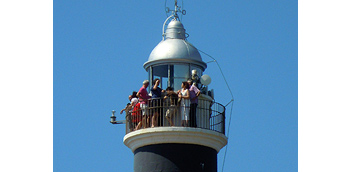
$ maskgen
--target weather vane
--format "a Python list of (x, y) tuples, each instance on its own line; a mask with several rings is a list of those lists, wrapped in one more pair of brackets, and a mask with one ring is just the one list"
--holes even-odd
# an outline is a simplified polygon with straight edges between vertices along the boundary
[[(181, 12), (182, 15), (186, 15), (186, 10), (181, 10), (181, 8), (182, 7), (178, 6), (178, 4), (177, 0), (175, 0), (175, 2), (174, 6), (175, 6), (174, 10), (169, 9), (171, 8), (165, 7), (166, 14), (169, 14), (167, 13), (172, 12), (173, 15), (175, 19), (179, 19), (178, 14), (178, 12)], [(166, 7), (166, 2), (165, 5)]]

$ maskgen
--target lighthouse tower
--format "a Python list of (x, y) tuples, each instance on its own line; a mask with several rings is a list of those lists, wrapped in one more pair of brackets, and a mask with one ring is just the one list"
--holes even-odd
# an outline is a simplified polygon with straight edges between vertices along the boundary
[[(152, 116), (156, 109), (159, 111), (158, 116), (158, 124), (154, 127), (146, 126), (136, 129), (135, 123), (139, 121), (133, 120), (133, 113), (126, 114), (126, 134), (123, 140), (124, 144), (131, 149), (134, 154), (134, 172), (141, 172), (213, 172), (217, 171), (217, 154), (227, 143), (227, 138), (225, 135), (225, 107), (214, 101), (214, 92), (208, 86), (210, 78), (203, 74), (208, 65), (203, 60), (197, 48), (187, 41), (188, 35), (183, 25), (179, 19), (178, 13), (183, 13), (175, 0), (175, 10), (170, 10), (173, 14), (164, 21), (163, 29), (162, 40), (151, 52), (148, 59), (143, 66), (147, 72), (150, 83), (148, 93), (153, 86), (152, 81), (157, 78), (160, 80), (160, 88), (164, 90), (168, 87), (172, 88), (177, 92), (181, 87), (182, 82), (192, 79), (195, 86), (199, 89), (201, 93), (198, 97), (198, 105), (196, 109), (195, 121), (196, 125), (192, 126), (181, 125), (181, 108), (185, 108), (187, 112), (190, 111), (190, 107), (173, 106), (165, 102), (166, 99), (162, 98), (154, 105), (150, 104), (146, 110), (150, 112), (146, 115)], [(172, 119), (172, 124), (167, 116), (170, 111), (170, 108), (174, 108)]]

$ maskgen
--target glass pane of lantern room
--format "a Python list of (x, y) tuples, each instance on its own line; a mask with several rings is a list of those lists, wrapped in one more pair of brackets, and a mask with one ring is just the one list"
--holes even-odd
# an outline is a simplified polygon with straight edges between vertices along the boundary
[(159, 78), (161, 82), (160, 83), (159, 87), (165, 90), (167, 86), (168, 76), (168, 65), (160, 65), (158, 66), (153, 66), (152, 69), (152, 78), (150, 78), (150, 89), (153, 85), (152, 84), (154, 79)]
[(181, 85), (183, 81), (187, 81), (187, 80), (190, 76), (189, 69), (189, 65), (187, 64), (183, 65), (174, 65), (174, 73), (173, 77), (174, 81), (174, 89), (175, 91), (181, 89)]

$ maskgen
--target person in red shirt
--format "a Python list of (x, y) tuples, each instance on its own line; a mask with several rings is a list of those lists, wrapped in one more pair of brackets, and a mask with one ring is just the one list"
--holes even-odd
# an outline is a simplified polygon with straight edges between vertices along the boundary
[(140, 105), (140, 101), (139, 103), (137, 98), (133, 98), (131, 102), (132, 102), (132, 108), (133, 106), (132, 113), (132, 122), (134, 127), (135, 125), (135, 130), (137, 130), (141, 128), (142, 126), (142, 122), (141, 124), (142, 119)]

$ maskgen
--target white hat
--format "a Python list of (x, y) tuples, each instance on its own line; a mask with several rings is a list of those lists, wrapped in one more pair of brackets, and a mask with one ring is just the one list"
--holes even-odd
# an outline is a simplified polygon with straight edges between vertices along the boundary
[(138, 99), (136, 98), (132, 98), (131, 100), (131, 104), (134, 103), (138, 103)]

